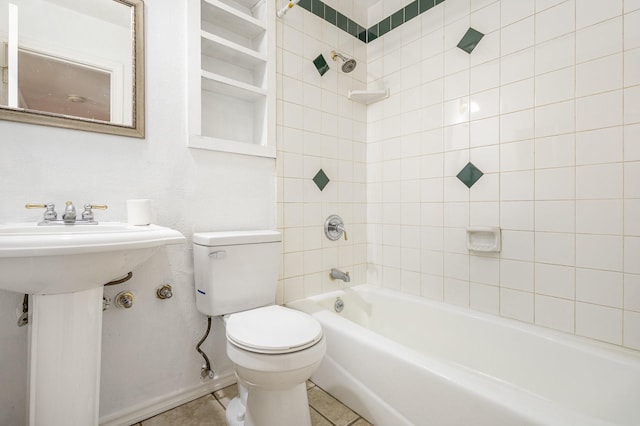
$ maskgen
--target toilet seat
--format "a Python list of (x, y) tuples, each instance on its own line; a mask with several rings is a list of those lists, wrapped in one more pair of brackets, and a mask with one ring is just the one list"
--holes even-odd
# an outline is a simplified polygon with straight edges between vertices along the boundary
[(302, 312), (276, 305), (273, 305), (232, 314), (226, 320), (226, 333), (228, 341), (239, 348), (252, 352), (266, 354), (284, 354), (299, 351), (311, 347), (322, 339), (323, 333), (320, 324), (311, 316)]

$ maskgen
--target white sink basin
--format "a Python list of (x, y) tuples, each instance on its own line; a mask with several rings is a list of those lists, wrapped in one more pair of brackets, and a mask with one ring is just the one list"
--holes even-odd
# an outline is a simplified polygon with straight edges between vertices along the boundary
[(136, 226), (115, 222), (102, 222), (97, 225), (62, 225), (38, 226), (34, 223), (0, 224), (0, 289), (10, 291), (32, 294), (55, 294), (76, 292), (101, 286), (112, 280), (120, 278), (151, 256), (155, 250), (164, 245), (184, 242), (184, 236), (178, 231), (156, 225)]

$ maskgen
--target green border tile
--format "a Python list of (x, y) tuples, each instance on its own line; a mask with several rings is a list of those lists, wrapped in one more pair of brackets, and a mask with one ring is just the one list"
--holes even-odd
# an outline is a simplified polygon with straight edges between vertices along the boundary
[(298, 6), (299, 6), (311, 12), (311, 0), (300, 0), (298, 4)]
[(435, 6), (434, 0), (419, 0), (419, 12), (420, 14), (425, 12)]
[(318, 0), (312, 0), (312, 4), (311, 2), (312, 8), (312, 13), (324, 19), (325, 5), (322, 1)]
[(320, 0), (300, 0), (299, 5), (304, 9), (323, 19), (365, 43), (368, 43), (380, 37), (430, 9), (435, 6), (446, 0), (415, 0), (383, 19), (378, 23), (368, 28), (363, 27), (348, 17), (326, 4)]
[(327, 5), (325, 5), (325, 14), (324, 19), (335, 26), (337, 23), (337, 11), (331, 7)]
[(419, 4), (418, 0), (416, 0), (404, 7), (404, 21), (406, 22), (418, 16), (419, 12)]
[(405, 10), (401, 9), (391, 15), (391, 29), (394, 29), (398, 27), (404, 23), (404, 11)]
[(378, 34), (379, 37), (381, 37), (385, 34), (391, 30), (391, 17), (389, 16), (381, 21), (377, 24), (379, 29)]

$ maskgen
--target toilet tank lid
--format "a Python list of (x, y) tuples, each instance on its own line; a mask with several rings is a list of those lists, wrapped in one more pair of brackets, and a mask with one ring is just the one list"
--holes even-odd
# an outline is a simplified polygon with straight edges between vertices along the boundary
[(281, 242), (281, 235), (279, 231), (271, 230), (248, 230), (244, 231), (232, 231), (210, 232), (199, 232), (193, 234), (193, 243), (204, 246), (219, 246), (264, 243), (277, 242)]

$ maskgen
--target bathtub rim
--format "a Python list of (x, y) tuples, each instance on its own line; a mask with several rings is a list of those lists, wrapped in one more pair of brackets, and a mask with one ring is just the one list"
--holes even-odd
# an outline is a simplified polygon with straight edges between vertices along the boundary
[(285, 306), (295, 306), (310, 301), (318, 306), (318, 310), (325, 310), (342, 317), (339, 313), (329, 309), (325, 309), (316, 304), (320, 300), (326, 300), (354, 292), (378, 292), (398, 299), (411, 300), (437, 309), (475, 319), (481, 320), (497, 326), (525, 332), (546, 340), (563, 345), (571, 345), (586, 351), (593, 355), (608, 356), (613, 355), (619, 357), (618, 361), (631, 363), (636, 366), (640, 361), (640, 351), (615, 344), (579, 335), (550, 328), (545, 326), (518, 320), (451, 304), (442, 301), (430, 299), (417, 295), (404, 293), (396, 290), (370, 284), (360, 284), (343, 289), (337, 290), (287, 302)]

